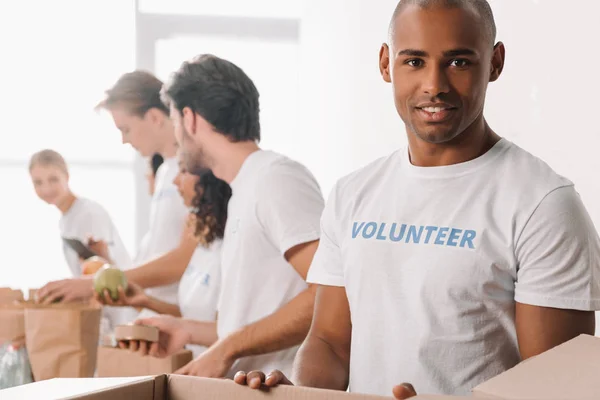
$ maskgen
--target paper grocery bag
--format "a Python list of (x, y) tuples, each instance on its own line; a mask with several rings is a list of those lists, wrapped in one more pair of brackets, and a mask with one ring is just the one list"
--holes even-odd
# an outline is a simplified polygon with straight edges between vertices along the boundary
[(21, 303), (16, 303), (12, 304), (0, 304), (0, 346), (4, 343), (18, 341), (23, 339), (25, 335), (24, 310), (24, 305)]
[(101, 315), (101, 308), (93, 305), (79, 304), (56, 304), (48, 306), (32, 305), (25, 308), (25, 323), (26, 343), (34, 377), (36, 381), (60, 377), (64, 378), (93, 377), (97, 358), (97, 348), (99, 340), (99, 330)]
[(16, 301), (22, 301), (24, 300), (24, 296), (22, 291), (20, 290), (15, 290), (10, 288), (6, 288), (2, 287), (4, 288), (0, 288), (0, 304), (11, 304), (15, 302)]
[(0, 288), (0, 345), (1, 345), (7, 342), (12, 342), (22, 340), (24, 337), (24, 306), (22, 302), (23, 298), (23, 293), (19, 290), (15, 290), (8, 288)]

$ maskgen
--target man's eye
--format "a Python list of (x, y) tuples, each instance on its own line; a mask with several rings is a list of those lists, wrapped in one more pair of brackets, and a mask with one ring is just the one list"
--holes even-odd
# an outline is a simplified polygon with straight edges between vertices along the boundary
[(470, 63), (469, 60), (463, 59), (456, 59), (451, 61), (450, 65), (454, 67), (462, 68), (466, 67), (471, 64)]
[(410, 59), (406, 61), (406, 64), (412, 67), (419, 67), (423, 65), (423, 61), (419, 59)]

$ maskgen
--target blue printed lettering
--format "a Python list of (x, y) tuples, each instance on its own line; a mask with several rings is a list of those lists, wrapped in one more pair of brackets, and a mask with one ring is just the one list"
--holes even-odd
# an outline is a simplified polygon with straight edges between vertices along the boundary
[(359, 225), (357, 222), (354, 222), (352, 230), (352, 238), (355, 239), (358, 235), (360, 231), (363, 227), (365, 224), (365, 222), (361, 222)]
[(456, 247), (458, 244), (458, 240), (460, 239), (460, 235), (463, 231), (460, 229), (453, 228), (450, 233), (447, 243), (448, 246)]
[[(368, 239), (372, 238), (374, 236), (377, 229), (377, 224), (374, 222), (368, 222), (362, 232), (362, 234), (363, 238)], [(368, 228), (369, 229), (372, 228), (370, 233), (367, 233)]]
[(402, 223), (401, 227), (400, 232), (398, 236), (395, 235), (396, 228), (398, 224), (394, 223), (393, 222), (390, 232), (390, 240), (394, 242), (398, 242), (402, 241), (406, 229), (406, 225)]
[(427, 232), (426, 238), (424, 243), (427, 244), (429, 243), (432, 233), (438, 229), (438, 227), (434, 226), (429, 226), (425, 227), (425, 229)]
[(385, 230), (386, 223), (382, 223), (379, 228), (379, 230), (376, 239), (379, 240), (386, 240), (387, 238), (383, 234), (384, 228)]
[(412, 237), (413, 243), (418, 244), (420, 243), (420, 239), (423, 232), (424, 227), (420, 225), (418, 232), (417, 231), (417, 227), (413, 225), (412, 224), (409, 228), (406, 240), (406, 243), (410, 243)]
[(449, 230), (450, 229), (446, 227), (444, 228), (440, 228), (438, 232), (437, 239), (436, 237), (435, 244), (438, 245), (443, 245), (445, 244), (444, 240), (446, 237), (446, 235)]
[(470, 230), (466, 230), (462, 238), (460, 246), (461, 248), (465, 248), (465, 244), (468, 244), (469, 248), (474, 249), (475, 247), (473, 243), (474, 238), (475, 239), (476, 235), (476, 231)]

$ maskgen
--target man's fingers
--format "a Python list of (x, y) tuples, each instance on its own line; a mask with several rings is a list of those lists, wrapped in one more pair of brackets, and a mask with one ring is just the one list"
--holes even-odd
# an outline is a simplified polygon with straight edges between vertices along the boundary
[(186, 365), (178, 370), (174, 372), (174, 374), (179, 375), (188, 375), (189, 373), (191, 362)]
[(412, 385), (408, 383), (404, 383), (402, 384), (394, 387), (393, 390), (393, 394), (396, 400), (403, 400), (408, 399), (417, 395), (416, 391)]
[(271, 387), (278, 385), (293, 385), (293, 384), (282, 372), (278, 370), (274, 370), (266, 376), (265, 383), (266, 386)]
[(126, 341), (119, 341), (118, 343), (118, 347), (122, 349), (128, 349), (129, 347), (129, 343)]
[(131, 340), (129, 343), (129, 349), (134, 352), (138, 352), (137, 351), (139, 348), (139, 341), (135, 340)]
[(139, 354), (144, 356), (148, 354), (148, 342), (146, 341), (140, 341), (139, 343), (139, 347), (138, 352)]
[(265, 381), (265, 374), (261, 371), (253, 371), (247, 374), (247, 383), (250, 388), (255, 389), (259, 389), (261, 386)]
[(127, 304), (127, 296), (122, 286), (119, 286), (118, 289), (119, 298), (119, 302), (124, 303), (122, 304)]
[(161, 355), (159, 351), (159, 344), (158, 342), (154, 342), (149, 345), (148, 354), (154, 357), (160, 357)]
[(236, 373), (234, 377), (234, 382), (240, 385), (246, 385), (247, 381), (246, 379), (247, 377), (246, 373), (244, 371), (240, 371)]

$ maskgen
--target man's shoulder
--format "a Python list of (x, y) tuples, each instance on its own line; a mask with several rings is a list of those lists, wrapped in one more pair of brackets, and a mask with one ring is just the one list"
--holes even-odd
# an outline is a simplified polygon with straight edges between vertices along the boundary
[(362, 189), (365, 185), (372, 183), (380, 179), (388, 173), (395, 166), (399, 166), (399, 158), (403, 149), (379, 158), (339, 179), (336, 184), (334, 190), (340, 193), (356, 193)]
[(534, 155), (526, 150), (509, 141), (509, 149), (504, 154), (496, 175), (505, 180), (511, 179), (514, 186), (519, 187), (532, 188), (534, 187), (548, 193), (562, 187), (569, 186), (573, 186), (573, 182), (568, 179), (557, 172), (546, 162), (539, 157)]

